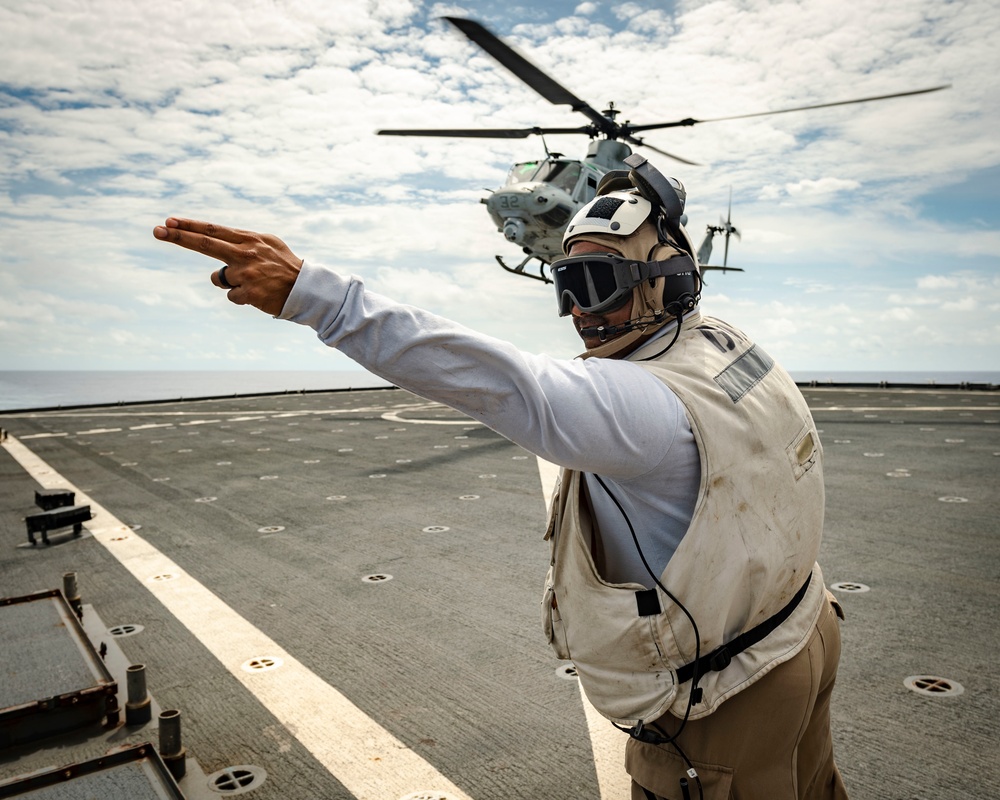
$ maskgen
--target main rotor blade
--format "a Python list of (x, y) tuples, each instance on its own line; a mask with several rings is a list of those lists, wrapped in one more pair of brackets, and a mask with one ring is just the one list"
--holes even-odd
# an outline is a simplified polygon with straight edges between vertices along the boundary
[(699, 119), (687, 118), (679, 121), (641, 125), (629, 125), (628, 129), (634, 132), (675, 127), (684, 127), (702, 123), (740, 119), (840, 106), (917, 95), (934, 92), (949, 88), (951, 84), (924, 89), (890, 94), (814, 105), (715, 118), (705, 119)]
[(702, 120), (697, 122), (711, 122), (738, 119), (816, 109), (868, 102), (929, 93), (949, 88), (951, 84), (924, 89), (890, 94), (807, 106), (763, 112)]
[(607, 118), (584, 101), (580, 99), (541, 70), (479, 23), (470, 19), (446, 16), (445, 19), (461, 31), (467, 38), (480, 47), (527, 85), (553, 104), (562, 105), (569, 105), (576, 111), (583, 113), (604, 130), (608, 123)]
[(377, 131), (377, 135), (402, 136), (462, 137), (473, 138), (527, 138), (529, 135), (591, 133), (590, 128), (586, 126), (573, 128), (547, 128), (537, 127), (521, 129), (385, 129)]
[(627, 135), (622, 138), (628, 142), (637, 146), (647, 148), (667, 157), (682, 163), (693, 166), (700, 166), (700, 162), (694, 162), (663, 150), (647, 143), (643, 140), (637, 137)]

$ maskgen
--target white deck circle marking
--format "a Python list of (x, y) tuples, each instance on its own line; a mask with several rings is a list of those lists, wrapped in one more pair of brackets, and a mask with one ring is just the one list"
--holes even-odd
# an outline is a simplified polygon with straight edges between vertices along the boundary
[(252, 765), (234, 765), (215, 772), (207, 778), (208, 788), (217, 794), (230, 795), (237, 795), (247, 793), (260, 786), (267, 779), (267, 772), (263, 768)]
[(917, 693), (939, 697), (961, 695), (964, 691), (964, 687), (955, 681), (937, 676), (921, 675), (907, 677), (903, 682), (905, 687)]
[(463, 416), (458, 419), (435, 419), (403, 417), (403, 413), (421, 414), (444, 408), (438, 404), (416, 404), (407, 408), (383, 413), (381, 419), (392, 422), (409, 424), (454, 425), (468, 426), (470, 422), (468, 418)]
[(263, 656), (250, 659), (241, 665), (242, 669), (248, 672), (255, 673), (280, 668), (284, 663), (281, 658), (268, 656)]
[(846, 581), (831, 584), (830, 589), (840, 592), (849, 593), (864, 593), (870, 591), (870, 587), (862, 583)]

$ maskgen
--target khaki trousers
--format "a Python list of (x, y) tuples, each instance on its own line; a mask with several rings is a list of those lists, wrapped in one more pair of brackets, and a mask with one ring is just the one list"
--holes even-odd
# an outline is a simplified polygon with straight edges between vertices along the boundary
[[(652, 745), (630, 739), (626, 748), (626, 768), (632, 778), (631, 800), (685, 800), (680, 779), (687, 779), (690, 800), (846, 800), (847, 794), (833, 757), (829, 707), (840, 654), (839, 609), (830, 595), (804, 650), (741, 692), (727, 700), (710, 716), (688, 721), (676, 742), (696, 769), (701, 786), (687, 775), (688, 766), (672, 745)], [(667, 713), (651, 726), (664, 735), (673, 735), (682, 721)]]

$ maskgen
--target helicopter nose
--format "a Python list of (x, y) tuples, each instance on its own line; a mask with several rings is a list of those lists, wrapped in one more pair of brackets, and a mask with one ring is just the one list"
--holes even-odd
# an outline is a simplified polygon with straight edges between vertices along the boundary
[(504, 223), (503, 233), (506, 239), (511, 242), (516, 242), (524, 236), (525, 230), (524, 220), (517, 218), (508, 218)]

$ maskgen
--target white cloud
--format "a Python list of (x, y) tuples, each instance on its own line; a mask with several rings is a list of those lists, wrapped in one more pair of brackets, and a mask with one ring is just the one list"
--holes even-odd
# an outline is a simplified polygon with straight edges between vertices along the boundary
[(951, 312), (970, 312), (975, 311), (978, 307), (978, 303), (974, 297), (965, 297), (960, 299), (943, 303), (941, 307), (944, 311)]
[(917, 278), (917, 288), (924, 291), (933, 291), (943, 289), (953, 289), (955, 286), (954, 278), (937, 275), (928, 275)]
[[(0, 197), (0, 352), (34, 354), (36, 366), (156, 364), (184, 366), (192, 361), (329, 366), (338, 357), (315, 346), (309, 334), (228, 306), (206, 279), (214, 265), (151, 240), (150, 228), (173, 213), (277, 232), (301, 254), (363, 274), (370, 283), (531, 349), (573, 355), (578, 346), (567, 322), (553, 316), (551, 288), (500, 271), (494, 253), (516, 262), (521, 255), (495, 231), (478, 200), (503, 181), (509, 164), (543, 155), (541, 141), (376, 137), (386, 127), (512, 127), (584, 125), (584, 117), (548, 103), (435, 17), (445, 13), (475, 17), (475, 9), (387, 0), (346, 4), (333, 15), (321, 0), (173, 1), (155, 15), (139, 1), (53, 2), (0, 7), (6, 46), (0, 50)], [(899, 100), (645, 132), (649, 143), (706, 164), (693, 168), (645, 153), (688, 185), (690, 228), (696, 239), (725, 211), (733, 188), (733, 218), (744, 238), (731, 242), (730, 263), (747, 268), (745, 275), (711, 276), (705, 302), (752, 328), (769, 349), (803, 366), (909, 358), (915, 367), (951, 363), (965, 328), (976, 325), (976, 344), (957, 357), (996, 366), (997, 273), (1000, 233), (989, 203), (958, 210), (935, 197), (1000, 163), (997, 129), (1000, 88), (981, 77), (999, 66), (1000, 12), (986, 0), (945, 7), (928, 0), (840, 5), (824, 0), (778, 5), (760, 0), (683, 3), (671, 14), (660, 3), (580, 4), (567, 16), (539, 6), (530, 17), (488, 22), (566, 87), (599, 109), (612, 100), (633, 123), (720, 117), (951, 83), (949, 91)], [(545, 138), (552, 150), (582, 156), (586, 138), (554, 135)], [(930, 305), (950, 310), (930, 326), (932, 346), (913, 345)], [(67, 334), (55, 343), (48, 332), (58, 320)], [(66, 319), (81, 304), (92, 313)]]
[(797, 200), (813, 200), (819, 198), (826, 199), (829, 195), (839, 192), (852, 190), (860, 188), (861, 184), (857, 181), (840, 179), (831, 177), (826, 177), (815, 180), (802, 180), (795, 183), (786, 185), (786, 192)]

